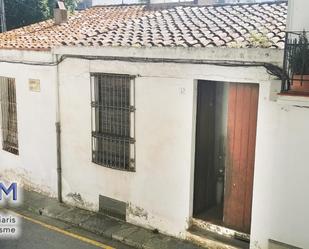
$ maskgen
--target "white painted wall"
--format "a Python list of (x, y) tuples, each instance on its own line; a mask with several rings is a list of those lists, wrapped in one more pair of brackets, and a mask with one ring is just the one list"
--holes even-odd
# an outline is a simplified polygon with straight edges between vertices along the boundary
[[(70, 59), (61, 65), (61, 113), (63, 136), (63, 161), (65, 185), (64, 192), (66, 202), (75, 203), (67, 194), (80, 193), (88, 208), (97, 210), (99, 193), (128, 203), (145, 211), (147, 218), (130, 215), (128, 221), (141, 225), (159, 229), (164, 232), (178, 236), (183, 236), (188, 220), (192, 214), (192, 209), (194, 150), (196, 79), (251, 83), (260, 83), (260, 91), (258, 127), (252, 224), (252, 249), (268, 249), (268, 239), (274, 239), (286, 243), (305, 248), (309, 247), (309, 241), (306, 234), (305, 225), (309, 217), (307, 211), (309, 203), (303, 195), (308, 189), (305, 178), (308, 171), (306, 167), (306, 148), (309, 144), (309, 136), (305, 131), (309, 121), (309, 109), (292, 107), (295, 101), (281, 103), (270, 101), (271, 89), (280, 89), (280, 82), (274, 83), (263, 68), (235, 68), (211, 66), (207, 65), (136, 63), (113, 61), (91, 61)], [(136, 80), (136, 167), (137, 173), (128, 173), (105, 168), (91, 163), (90, 109), (89, 72), (120, 73), (140, 75)], [(279, 65), (283, 57), (270, 52), (264, 53), (259, 50), (255, 53), (241, 50), (223, 50), (218, 51), (210, 50), (206, 52), (178, 50), (179, 57), (205, 58), (225, 56), (225, 58), (238, 58), (254, 60), (260, 59), (276, 61)], [(79, 51), (83, 53), (98, 55), (123, 55), (157, 57), (176, 57), (175, 51), (126, 49), (93, 49)], [(61, 52), (68, 52), (78, 53), (77, 49), (66, 49)], [(297, 216), (291, 215), (291, 210), (296, 210)], [(291, 157), (292, 153), (297, 153), (297, 158)], [(70, 75), (64, 73), (71, 69)], [(289, 130), (293, 128), (294, 133)]]
[(260, 91), (260, 105), (258, 117), (258, 127), (253, 203), (252, 230), (252, 248), (267, 248), (267, 240), (272, 239), (303, 248), (309, 248), (309, 240), (307, 232), (307, 225), (309, 221), (309, 201), (306, 197), (309, 190), (308, 180), (307, 177), (309, 173), (307, 156), (308, 152), (309, 138), (309, 134), (307, 131), (309, 124), (309, 99), (300, 97), (293, 98), (285, 97), (280, 97), (279, 102), (273, 102), (267, 101), (270, 85), (266, 84)]
[[(98, 210), (98, 199), (100, 194), (130, 203), (133, 208), (137, 207), (146, 211), (147, 218), (128, 216), (131, 222), (153, 227), (178, 236), (185, 231), (190, 214), (190, 195), (192, 152), (191, 153), (194, 103), (194, 79), (191, 75), (198, 72), (198, 67), (191, 73), (191, 67), (172, 65), (168, 67), (161, 64), (153, 64), (100, 61), (91, 62), (74, 59), (68, 59), (60, 67), (61, 88), (61, 107), (63, 160), (64, 194), (66, 200), (72, 202), (69, 196), (73, 193), (79, 193), (90, 209)], [(102, 167), (91, 163), (90, 90), (90, 72), (118, 73), (137, 75), (136, 84), (136, 173), (123, 172)], [(72, 165), (80, 165), (72, 170)]]
[(308, 0), (289, 0), (288, 3), (289, 7), (288, 8), (287, 30), (290, 31), (302, 31), (304, 30), (309, 31), (309, 20), (308, 16), (309, 2)]
[[(274, 84), (280, 89), (280, 84), (275, 84), (263, 68), (237, 68), (200, 65), (161, 63), (138, 63), (114, 61), (90, 61), (78, 59), (66, 59), (60, 66), (60, 93), (62, 132), (63, 195), (66, 202), (92, 210), (97, 210), (99, 195), (104, 195), (129, 203), (131, 211), (138, 207), (145, 211), (141, 217), (131, 212), (128, 221), (178, 236), (183, 236), (189, 219), (192, 215), (193, 191), (196, 79), (250, 83), (260, 83), (260, 89), (252, 220), (251, 249), (268, 249), (268, 239), (273, 239), (304, 248), (309, 248), (306, 226), (309, 221), (307, 193), (309, 189), (307, 183), (308, 167), (306, 151), (309, 145), (309, 134), (306, 130), (309, 124), (309, 109), (297, 106), (308, 106), (307, 99), (285, 99), (281, 97), (279, 102), (270, 101), (270, 92)], [(52, 194), (56, 192), (56, 182), (55, 101), (56, 72), (54, 67), (40, 67), (1, 63), (0, 76), (16, 77), (19, 127), (20, 157), (0, 151), (0, 167), (2, 176), (16, 175), (16, 171), (25, 172), (22, 179), (30, 179), (32, 186)], [(136, 84), (136, 173), (123, 172), (102, 167), (91, 163), (90, 72), (121, 73), (137, 75)], [(178, 49), (134, 49), (108, 48), (104, 49), (68, 48), (60, 48), (54, 52), (79, 54), (169, 58), (176, 57), (202, 59), (220, 58), (272, 62), (280, 64), (282, 59), (282, 53), (275, 50), (215, 49), (204, 50)], [(1, 58), (19, 59), (52, 60), (46, 54), (30, 52), (0, 52)], [(29, 92), (27, 85), (28, 78), (40, 78), (42, 91), (38, 93)], [(69, 195), (76, 193), (81, 194), (83, 203), (76, 202)]]
[[(18, 131), (19, 153), (17, 156), (0, 149), (0, 180), (16, 181), (38, 191), (42, 191), (49, 195), (55, 196), (57, 179), (56, 176), (56, 152), (55, 119), (55, 96), (54, 92), (55, 76), (55, 67), (37, 66), (30, 66), (17, 64), (1, 63), (0, 64), (0, 76), (10, 77), (15, 78), (16, 86)], [(52, 61), (51, 53), (37, 52), (6, 51), (1, 49), (0, 54), (1, 60), (34, 61)], [(41, 80), (41, 92), (30, 92), (28, 82), (29, 78)], [(2, 142), (2, 132), (0, 138)]]
[[(145, 215), (141, 217), (128, 216), (129, 221), (147, 226), (156, 227), (163, 231), (177, 235), (186, 229), (186, 220), (189, 216), (190, 178), (193, 102), (193, 88), (192, 79), (165, 76), (151, 75), (153, 65), (132, 65), (114, 62), (92, 62), (71, 59), (67, 59), (61, 66), (60, 72), (61, 84), (61, 103), (63, 171), (64, 187), (64, 200), (71, 202), (70, 193), (79, 193), (86, 203), (86, 207), (97, 211), (98, 207), (99, 194), (130, 203), (132, 209), (140, 208), (145, 211)], [(136, 149), (136, 173), (119, 171), (102, 167), (91, 162), (91, 132), (90, 81), (89, 72), (122, 73), (129, 73), (135, 75), (143, 72), (143, 75), (136, 79)]]

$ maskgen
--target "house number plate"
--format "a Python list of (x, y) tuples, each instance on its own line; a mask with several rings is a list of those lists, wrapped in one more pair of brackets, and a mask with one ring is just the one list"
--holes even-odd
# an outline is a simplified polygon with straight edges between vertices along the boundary
[(29, 79), (29, 90), (35, 92), (40, 92), (41, 88), (40, 90), (40, 80), (38, 79)]

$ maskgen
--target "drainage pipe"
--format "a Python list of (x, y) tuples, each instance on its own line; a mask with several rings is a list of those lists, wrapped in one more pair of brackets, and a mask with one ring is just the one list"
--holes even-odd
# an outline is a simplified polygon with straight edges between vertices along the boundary
[[(60, 112), (60, 88), (59, 69), (59, 62), (58, 64), (57, 62), (56, 71), (56, 125), (56, 131), (57, 161), (57, 184), (58, 200), (61, 204), (63, 202), (62, 197), (62, 174), (61, 155), (61, 131)], [(56, 55), (56, 61), (58, 62), (58, 55)]]

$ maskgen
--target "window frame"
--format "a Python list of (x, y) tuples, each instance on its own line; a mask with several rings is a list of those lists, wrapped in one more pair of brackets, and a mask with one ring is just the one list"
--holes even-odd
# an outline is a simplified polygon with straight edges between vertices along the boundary
[[(91, 157), (92, 163), (108, 168), (122, 171), (131, 172), (135, 172), (136, 170), (135, 160), (136, 154), (135, 131), (135, 80), (136, 76), (132, 75), (125, 74), (103, 73), (90, 73), (90, 83), (91, 117)], [(94, 153), (97, 153), (95, 143), (95, 139), (99, 139), (94, 134), (98, 134), (96, 130), (97, 123), (99, 122), (96, 118), (96, 109), (101, 107), (95, 106), (98, 101), (99, 95), (98, 88), (98, 84), (99, 77), (105, 77), (103, 76), (118, 78), (116, 77), (128, 78), (129, 82), (129, 90), (130, 94), (129, 99), (129, 135), (125, 137), (110, 133), (103, 132), (99, 135), (103, 139), (116, 139), (121, 140), (124, 144), (125, 141), (129, 142), (128, 165), (127, 167), (122, 167), (119, 165), (112, 165), (104, 162), (104, 158), (101, 162), (99, 160), (95, 160), (95, 156)], [(103, 114), (98, 114), (102, 117)]]

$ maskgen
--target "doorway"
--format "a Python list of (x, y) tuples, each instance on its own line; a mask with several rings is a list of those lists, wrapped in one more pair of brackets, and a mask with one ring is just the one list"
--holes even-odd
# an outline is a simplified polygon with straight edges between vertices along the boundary
[(196, 218), (216, 224), (225, 226), (241, 232), (249, 233), (251, 224), (251, 214), (252, 196), (256, 131), (259, 87), (258, 84), (251, 84), (229, 83), (205, 81), (198, 81), (197, 108), (196, 141), (193, 215)]

